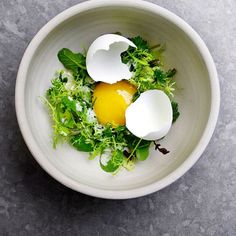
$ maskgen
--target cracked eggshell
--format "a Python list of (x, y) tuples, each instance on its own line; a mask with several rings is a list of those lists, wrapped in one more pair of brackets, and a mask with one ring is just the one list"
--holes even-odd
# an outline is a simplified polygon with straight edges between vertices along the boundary
[(167, 134), (171, 127), (172, 123), (172, 109), (171, 102), (167, 95), (163, 91), (159, 90), (150, 90), (141, 94), (139, 98), (126, 109), (126, 126), (129, 130), (132, 133), (136, 136), (145, 140), (155, 140), (159, 139), (163, 137)]
[(136, 47), (134, 43), (126, 38), (122, 36), (114, 34), (106, 34), (97, 38), (91, 45), (88, 50), (86, 60), (86, 65), (88, 73), (94, 81), (100, 81), (105, 82), (111, 84), (119, 81), (123, 79), (129, 79), (132, 77), (132, 73), (129, 71), (129, 67), (121, 61), (121, 53), (127, 50), (129, 46)]

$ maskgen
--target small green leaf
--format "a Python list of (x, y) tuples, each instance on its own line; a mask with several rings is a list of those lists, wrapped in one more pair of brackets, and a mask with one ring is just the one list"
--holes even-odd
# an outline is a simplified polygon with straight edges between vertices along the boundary
[(106, 172), (114, 172), (121, 166), (122, 166), (124, 159), (125, 156), (124, 155), (122, 151), (118, 150), (114, 151), (112, 155), (110, 160), (105, 164), (107, 165), (102, 164), (101, 159), (100, 157), (100, 165), (102, 169)]
[(84, 137), (81, 135), (77, 135), (73, 137), (72, 137), (70, 141), (71, 143), (77, 150), (85, 152), (89, 152), (93, 151), (93, 147), (91, 143), (87, 143), (85, 137)]
[(131, 38), (131, 41), (136, 45), (138, 49), (144, 49), (142, 50), (149, 49), (149, 46), (146, 40), (145, 41), (142, 37), (138, 36), (137, 37)]
[(154, 71), (154, 77), (157, 82), (164, 83), (166, 82), (166, 76), (165, 72), (159, 69), (158, 69)]
[(62, 48), (58, 53), (58, 57), (59, 61), (63, 64), (65, 68), (72, 71), (74, 75), (77, 75), (80, 68), (81, 69), (86, 70), (86, 61), (85, 56), (80, 53), (74, 53), (70, 50), (66, 48)]
[(167, 71), (166, 76), (166, 77), (171, 78), (177, 73), (177, 71), (174, 67), (174, 69), (171, 69)]
[(58, 133), (62, 136), (67, 137), (68, 136), (70, 132), (68, 128), (63, 126), (59, 126), (58, 129)]
[(112, 127), (109, 123), (105, 128), (103, 132), (103, 134), (107, 137), (112, 137), (113, 136), (112, 131)]
[(151, 142), (149, 141), (142, 140), (142, 141), (137, 149), (135, 153), (138, 160), (143, 161), (147, 159), (149, 155), (149, 149)]
[(113, 158), (111, 158), (113, 163), (119, 165), (121, 165), (123, 162), (124, 157), (125, 157), (122, 151), (121, 150), (117, 150), (113, 152), (112, 157)]
[(61, 100), (63, 105), (68, 109), (73, 111), (76, 112), (76, 104), (75, 100), (73, 100), (67, 96), (63, 96)]
[(173, 122), (172, 120), (173, 124), (178, 118), (180, 114), (180, 113), (178, 109), (178, 103), (177, 103), (173, 101), (171, 102), (173, 114)]
[(106, 172), (107, 172), (111, 173), (116, 171), (120, 166), (113, 163), (112, 160), (110, 160), (105, 164), (107, 165), (103, 165), (100, 159), (100, 165), (102, 169)]
[(59, 112), (58, 110), (58, 116), (62, 125), (68, 128), (73, 128), (76, 124), (74, 120), (73, 116), (70, 111), (66, 110), (63, 114), (63, 112)]

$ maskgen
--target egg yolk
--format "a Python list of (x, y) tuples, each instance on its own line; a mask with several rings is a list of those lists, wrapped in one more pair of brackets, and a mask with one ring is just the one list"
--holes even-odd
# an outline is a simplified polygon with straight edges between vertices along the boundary
[(128, 106), (131, 104), (133, 96), (136, 92), (136, 88), (127, 81), (123, 80), (116, 83), (112, 84), (101, 82), (97, 84), (94, 90), (93, 96), (94, 106), (94, 111), (98, 119), (101, 124), (105, 124), (109, 123), (114, 126), (121, 125), (125, 125), (125, 112)]

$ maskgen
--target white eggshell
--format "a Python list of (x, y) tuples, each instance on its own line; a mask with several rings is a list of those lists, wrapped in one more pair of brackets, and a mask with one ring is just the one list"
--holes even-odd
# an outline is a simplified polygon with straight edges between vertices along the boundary
[(127, 50), (129, 46), (136, 47), (134, 43), (122, 36), (114, 34), (106, 34), (97, 38), (91, 45), (88, 50), (86, 60), (86, 65), (88, 73), (94, 81), (101, 81), (112, 84), (119, 81), (123, 79), (129, 79), (132, 77), (132, 73), (129, 71), (129, 67), (121, 61), (121, 53)]
[(171, 102), (167, 95), (163, 91), (159, 90), (150, 90), (141, 94), (139, 98), (126, 109), (126, 126), (129, 130), (132, 133), (136, 136), (145, 140), (155, 140), (159, 139), (163, 137), (167, 134), (171, 127), (172, 123), (172, 109)]

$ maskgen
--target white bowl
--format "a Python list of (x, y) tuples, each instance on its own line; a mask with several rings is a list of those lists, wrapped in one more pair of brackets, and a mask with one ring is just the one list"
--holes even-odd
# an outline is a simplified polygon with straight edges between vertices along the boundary
[[(41, 166), (53, 177), (63, 184), (79, 192), (102, 198), (121, 199), (139, 197), (159, 190), (174, 182), (193, 166), (200, 156), (211, 138), (218, 116), (220, 96), (219, 86), (216, 69), (211, 56), (206, 46), (197, 33), (186, 23), (176, 15), (154, 4), (138, 0), (121, 0), (113, 1), (102, 0), (98, 1), (89, 1), (72, 7), (58, 15), (45, 25), (37, 34), (29, 45), (22, 59), (18, 73), (16, 87), (16, 112), (21, 131), (30, 151)], [(138, 163), (134, 171), (123, 171), (114, 177), (104, 172), (100, 168), (97, 160), (89, 161), (86, 154), (78, 152), (68, 145), (59, 145), (56, 150), (52, 148), (52, 132), (50, 118), (47, 110), (38, 97), (43, 96), (46, 90), (50, 85), (50, 81), (55, 71), (63, 66), (57, 61), (57, 51), (66, 46), (75, 51), (82, 51), (87, 48), (94, 39), (102, 34), (120, 31), (127, 36), (133, 36), (140, 35), (153, 44), (165, 41), (167, 48), (165, 55), (167, 68), (175, 67), (178, 71), (176, 78), (177, 84), (179, 88), (176, 95), (176, 99), (179, 103), (181, 115), (161, 144), (169, 150), (170, 154), (165, 156), (152, 149), (150, 156), (146, 161)]]

